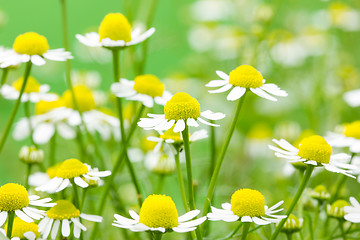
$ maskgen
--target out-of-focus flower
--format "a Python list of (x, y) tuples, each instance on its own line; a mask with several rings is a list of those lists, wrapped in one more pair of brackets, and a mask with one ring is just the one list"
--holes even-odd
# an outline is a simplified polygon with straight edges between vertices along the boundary
[(46, 63), (45, 59), (56, 61), (65, 61), (68, 59), (72, 59), (71, 53), (66, 51), (63, 49), (58, 49), (50, 50), (50, 48), (46, 38), (43, 36), (33, 32), (28, 32), (18, 36), (15, 40), (13, 46), (13, 50), (8, 52), (3, 58), (0, 67), (3, 68), (14, 65), (31, 61), (35, 65), (41, 66)]
[(266, 148), (266, 147), (271, 139), (272, 135), (272, 131), (270, 127), (267, 124), (263, 123), (255, 123), (250, 129), (250, 130), (247, 135), (247, 140), (245, 144), (245, 148), (248, 154), (253, 157), (261, 157), (265, 156), (269, 153)]
[(28, 164), (35, 164), (43, 162), (44, 158), (44, 154), (43, 150), (36, 148), (38, 147), (32, 146), (23, 146), (20, 151), (19, 154), (19, 159), (24, 162)]
[(228, 0), (199, 0), (194, 2), (191, 6), (191, 14), (195, 21), (204, 22), (215, 22), (228, 19), (234, 12), (234, 6), (232, 2)]
[(360, 28), (360, 13), (356, 10), (347, 5), (343, 2), (335, 2), (331, 4), (330, 5), (328, 11), (329, 17), (331, 22), (333, 26), (337, 27), (345, 31), (358, 31)]
[(115, 219), (112, 225), (116, 227), (128, 229), (135, 232), (150, 231), (158, 231), (164, 233), (168, 231), (183, 232), (187, 232), (194, 231), (198, 225), (202, 224), (206, 219), (206, 217), (202, 217), (198, 219), (190, 220), (194, 218), (201, 212), (198, 210), (194, 210), (187, 213), (179, 217), (175, 204), (171, 198), (171, 197), (163, 195), (158, 195), (154, 194), (147, 197), (143, 203), (141, 207), (139, 215), (130, 209), (129, 213), (132, 218), (133, 219), (129, 219), (117, 214), (114, 214)]
[(155, 173), (163, 175), (173, 173), (176, 167), (174, 156), (170, 151), (166, 151), (162, 150), (164, 151), (151, 151), (146, 154), (145, 161), (145, 165), (148, 170)]
[(222, 203), (222, 209), (218, 209), (214, 207), (211, 207), (212, 212), (207, 214), (208, 219), (212, 221), (217, 221), (221, 220), (227, 222), (233, 222), (237, 221), (246, 222), (253, 222), (258, 225), (266, 225), (272, 223), (276, 223), (287, 216), (281, 215), (276, 215), (274, 214), (284, 209), (276, 209), (285, 201), (281, 201), (269, 208), (265, 204), (265, 198), (259, 191), (250, 189), (240, 189), (233, 194), (231, 198), (231, 203)]
[[(40, 238), (40, 234), (38, 230), (38, 226), (36, 223), (32, 222), (29, 223), (24, 221), (17, 217), (14, 220), (13, 224), (11, 240), (19, 240), (23, 239), (30, 240), (42, 240), (42, 238)], [(3, 233), (4, 237), (6, 236), (7, 228), (7, 223), (4, 228), (5, 229), (0, 229), (0, 232)]]
[(343, 97), (346, 102), (352, 107), (356, 107), (360, 106), (360, 89), (355, 89), (357, 90), (352, 90), (345, 93)]
[(355, 153), (360, 153), (360, 120), (358, 120), (348, 124), (345, 124), (343, 130), (342, 128), (342, 133), (336, 133), (330, 132), (327, 137), (327, 141), (334, 147), (349, 147), (350, 152)]
[[(84, 214), (79, 211), (70, 201), (66, 200), (58, 200), (55, 206), (50, 209), (46, 212), (46, 217), (40, 221), (39, 226), (39, 232), (47, 239), (51, 232), (51, 239), (56, 239), (59, 230), (61, 225), (61, 235), (66, 238), (70, 236), (72, 228), (73, 230), (73, 234), (75, 238), (80, 238), (81, 231), (85, 231), (88, 229), (80, 222), (80, 218), (86, 220), (94, 222), (101, 222), (103, 218), (101, 216)], [(73, 228), (71, 227), (71, 223), (73, 223)]]
[(345, 215), (345, 207), (349, 206), (349, 204), (347, 201), (343, 200), (336, 200), (332, 205), (328, 204), (326, 209), (328, 216), (335, 218), (343, 219)]
[(320, 201), (325, 201), (330, 198), (330, 194), (327, 189), (324, 185), (319, 185), (312, 189), (309, 194), (312, 198), (317, 200)]
[(360, 205), (358, 201), (353, 197), (350, 197), (349, 202), (350, 200), (351, 206), (345, 206), (344, 209), (345, 213), (346, 213), (344, 217), (345, 219), (346, 220), (353, 223), (360, 223)]
[(135, 78), (133, 82), (126, 79), (120, 79), (120, 82), (114, 83), (111, 86), (111, 90), (113, 94), (120, 98), (125, 98), (129, 100), (135, 101), (139, 101), (148, 108), (153, 108), (154, 102), (161, 105), (165, 105), (168, 100), (172, 97), (171, 93), (165, 90), (165, 86), (156, 76), (149, 74), (144, 75), (140, 75)]
[(281, 230), (282, 232), (291, 234), (294, 233), (299, 232), (302, 228), (303, 223), (303, 219), (298, 219), (295, 215), (291, 214), (290, 214), (284, 225)]
[(216, 71), (217, 75), (223, 80), (213, 80), (208, 83), (205, 87), (220, 87), (219, 89), (207, 91), (210, 93), (218, 93), (225, 92), (232, 89), (227, 96), (227, 100), (234, 101), (240, 98), (249, 90), (261, 97), (273, 101), (277, 101), (277, 99), (267, 93), (284, 97), (288, 95), (284, 90), (280, 90), (280, 88), (274, 84), (264, 84), (265, 80), (260, 72), (256, 70), (256, 69), (249, 65), (241, 65), (230, 73), (230, 76), (221, 71)]
[(205, 118), (211, 120), (219, 120), (224, 118), (226, 116), (222, 113), (213, 113), (212, 111), (208, 110), (201, 112), (199, 102), (188, 94), (183, 92), (175, 94), (166, 104), (164, 107), (164, 114), (148, 114), (149, 118), (141, 118), (137, 125), (147, 130), (153, 129), (159, 131), (164, 131), (169, 129), (175, 125), (172, 132), (181, 132), (185, 129), (185, 125), (193, 127), (199, 127), (198, 121), (204, 124), (217, 127), (220, 125), (213, 124), (206, 121), (201, 118)]
[(110, 13), (106, 15), (100, 25), (98, 33), (94, 32), (88, 33), (84, 36), (79, 34), (76, 35), (76, 38), (83, 44), (90, 47), (105, 47), (109, 48), (118, 47), (123, 47), (135, 45), (144, 41), (148, 38), (155, 32), (155, 28), (151, 28), (145, 32), (141, 34), (140, 28), (132, 29), (130, 24), (125, 16), (120, 13)]

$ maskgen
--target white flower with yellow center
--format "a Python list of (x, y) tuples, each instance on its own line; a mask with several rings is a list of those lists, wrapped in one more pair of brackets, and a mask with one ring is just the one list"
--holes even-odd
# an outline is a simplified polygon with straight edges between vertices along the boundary
[(43, 36), (33, 32), (28, 32), (18, 36), (15, 40), (13, 46), (13, 50), (8, 52), (2, 59), (0, 66), (1, 68), (5, 68), (9, 66), (16, 65), (27, 62), (31, 61), (35, 65), (41, 66), (46, 63), (45, 59), (56, 61), (65, 61), (73, 58), (70, 52), (68, 52), (63, 49), (58, 49), (50, 50), (50, 48), (47, 39)]
[(277, 85), (273, 84), (265, 84), (265, 80), (260, 72), (253, 67), (249, 65), (241, 65), (229, 73), (231, 74), (229, 75), (221, 71), (216, 71), (217, 75), (223, 80), (213, 80), (206, 84), (206, 87), (220, 87), (219, 89), (207, 91), (210, 93), (218, 93), (225, 92), (232, 89), (227, 96), (227, 100), (234, 101), (240, 98), (249, 90), (261, 97), (273, 101), (277, 101), (277, 99), (269, 94), (284, 97), (288, 95), (285, 91), (280, 89)]
[[(42, 100), (47, 101), (54, 101), (58, 99), (58, 98), (57, 94), (51, 93), (49, 93), (50, 88), (49, 85), (45, 84), (41, 85), (36, 79), (30, 76), (29, 76), (24, 92), (21, 99), (22, 102), (26, 102), (29, 101), (34, 103), (38, 102)], [(11, 100), (16, 100), (19, 98), (21, 87), (22, 89), (23, 81), (24, 83), (23, 77), (20, 77), (19, 79), (15, 81), (12, 85), (5, 84), (1, 87), (0, 91), (2, 96), (6, 99)]]
[(349, 147), (350, 152), (355, 153), (360, 153), (360, 120), (358, 120), (351, 123), (345, 125), (343, 129), (343, 133), (342, 134), (336, 133), (329, 133), (327, 137), (327, 141), (334, 147)]
[(47, 207), (51, 207), (55, 205), (55, 203), (50, 203), (51, 198), (40, 199), (40, 197), (36, 195), (29, 196), (27, 190), (21, 185), (13, 183), (9, 183), (0, 187), (0, 226), (2, 226), (8, 218), (8, 214), (12, 212), (21, 219), (26, 222), (33, 222), (33, 219), (38, 220), (44, 217), (45, 211), (34, 208), (28, 206)]
[(326, 209), (327, 215), (330, 217), (334, 218), (343, 219), (346, 213), (345, 212), (345, 207), (348, 207), (349, 205), (349, 203), (347, 201), (340, 199), (331, 204), (327, 204)]
[(90, 47), (104, 47), (108, 48), (117, 47), (125, 47), (135, 45), (144, 41), (148, 38), (155, 32), (155, 28), (151, 28), (142, 34), (140, 28), (136, 28), (132, 30), (132, 28), (126, 17), (120, 13), (108, 13), (104, 18), (101, 23), (99, 28), (98, 33), (94, 32), (88, 33), (84, 36), (79, 34), (76, 35), (76, 38), (83, 44)]
[(68, 159), (61, 163), (56, 169), (55, 177), (54, 177), (48, 182), (43, 185), (36, 188), (35, 191), (59, 192), (69, 186), (72, 181), (77, 185), (82, 188), (86, 188), (90, 185), (82, 178), (99, 181), (101, 177), (106, 177), (112, 174), (110, 171), (98, 171), (97, 169), (93, 169), (88, 165), (83, 163), (77, 159)]
[(135, 232), (150, 231), (157, 231), (165, 233), (166, 231), (184, 232), (194, 231), (198, 225), (202, 224), (206, 219), (206, 217), (202, 217), (198, 219), (190, 220), (194, 218), (201, 212), (198, 210), (194, 210), (187, 213), (179, 217), (175, 204), (171, 198), (171, 197), (164, 195), (158, 195), (154, 194), (147, 197), (143, 203), (141, 207), (139, 215), (130, 209), (129, 213), (132, 219), (127, 218), (119, 215), (118, 214), (114, 214), (115, 219), (112, 225), (116, 227), (128, 229)]
[[(103, 218), (101, 216), (91, 215), (85, 214), (80, 212), (70, 201), (66, 200), (58, 200), (55, 206), (50, 209), (46, 212), (46, 216), (39, 224), (39, 231), (45, 239), (48, 239), (49, 235), (51, 236), (51, 239), (56, 239), (59, 230), (61, 227), (61, 236), (66, 238), (70, 236), (72, 230), (75, 238), (80, 238), (81, 231), (85, 231), (88, 229), (80, 222), (80, 218), (83, 219), (94, 222), (101, 222)], [(73, 228), (71, 227), (71, 223), (73, 223)]]
[(160, 174), (162, 175), (169, 174), (173, 173), (176, 168), (176, 165), (173, 153), (168, 150), (163, 149), (162, 151), (151, 151), (146, 154), (145, 161), (145, 167), (150, 171), (154, 173)]
[(233, 222), (237, 221), (246, 222), (253, 222), (259, 225), (268, 225), (266, 224), (281, 222), (279, 221), (287, 216), (283, 215), (274, 215), (284, 209), (276, 209), (285, 201), (281, 201), (269, 208), (265, 204), (265, 198), (259, 191), (250, 189), (240, 189), (233, 194), (231, 198), (231, 203), (222, 203), (222, 209), (211, 207), (212, 212), (207, 214), (208, 219), (212, 221), (218, 221)]
[[(23, 239), (30, 240), (42, 240), (42, 239), (38, 230), (38, 226), (37, 224), (33, 222), (29, 223), (24, 221), (17, 217), (16, 217), (13, 222), (12, 235), (11, 240), (25, 240)], [(0, 229), (0, 231), (5, 237), (6, 235), (7, 230), (7, 225), (6, 223), (4, 229)]]
[(193, 127), (197, 127), (199, 126), (198, 122), (208, 125), (217, 127), (220, 125), (213, 124), (208, 122), (203, 119), (204, 118), (211, 120), (219, 120), (224, 118), (225, 114), (219, 112), (215, 113), (209, 110), (201, 112), (199, 102), (188, 94), (183, 92), (179, 92), (174, 95), (164, 106), (164, 114), (148, 114), (149, 118), (141, 118), (137, 125), (147, 130), (153, 129), (159, 131), (164, 131), (169, 129), (175, 125), (173, 129), (174, 132), (181, 132), (185, 129), (185, 125)]
[(349, 202), (350, 200), (351, 206), (345, 206), (344, 209), (345, 213), (346, 213), (344, 217), (345, 219), (346, 220), (353, 223), (360, 223), (360, 205), (358, 201), (353, 197), (350, 197)]
[(270, 145), (269, 144), (269, 148), (274, 151), (277, 157), (284, 158), (290, 160), (289, 162), (303, 162), (303, 163), (315, 166), (324, 166), (327, 171), (333, 172), (340, 173), (350, 177), (355, 178), (351, 173), (357, 168), (349, 164), (342, 163), (341, 160), (347, 160), (351, 157), (349, 155), (342, 153), (332, 155), (332, 149), (331, 145), (327, 143), (323, 137), (315, 135), (308, 137), (304, 138), (301, 142), (299, 148), (295, 147), (283, 139), (278, 140), (274, 139), (273, 140), (280, 148)]
[(140, 75), (135, 78), (133, 82), (126, 79), (120, 79), (120, 82), (112, 84), (111, 89), (112, 93), (121, 98), (126, 98), (127, 100), (138, 101), (142, 102), (142, 104), (149, 108), (153, 108), (154, 102), (160, 105), (165, 105), (167, 101), (172, 97), (171, 93), (165, 90), (165, 86), (156, 76), (149, 74), (144, 75)]
[(343, 96), (343, 97), (346, 103), (352, 107), (359, 107), (360, 105), (360, 89), (357, 89), (346, 92)]
[[(44, 183), (48, 182), (53, 178), (56, 176), (57, 167), (59, 167), (60, 163), (53, 166), (51, 166), (45, 171), (47, 172), (36, 172), (34, 173), (29, 176), (29, 185), (34, 187), (38, 187), (43, 185)], [(51, 193), (53, 192), (48, 192)]]
[(11, 53), (12, 53), (13, 50), (9, 48), (6, 48), (2, 46), (0, 46), (0, 68), (9, 68), (16, 67), (20, 64), (17, 63), (11, 64), (10, 65), (5, 67), (1, 67), (1, 63), (5, 60), (6, 60), (6, 57)]

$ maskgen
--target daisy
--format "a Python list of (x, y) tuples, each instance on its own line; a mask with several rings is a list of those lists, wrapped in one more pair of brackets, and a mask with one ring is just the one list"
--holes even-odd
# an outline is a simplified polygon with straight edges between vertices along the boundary
[(31, 61), (35, 65), (41, 66), (46, 63), (45, 59), (56, 61), (65, 61), (73, 58), (70, 52), (68, 52), (63, 49), (58, 49), (50, 50), (49, 45), (47, 39), (43, 36), (33, 32), (28, 32), (18, 36), (15, 40), (13, 45), (13, 49), (3, 56), (2, 61), (0, 65), (1, 68), (5, 68), (14, 65)]
[(213, 80), (206, 84), (206, 87), (222, 87), (215, 90), (209, 90), (209, 93), (218, 93), (225, 92), (232, 89), (227, 96), (227, 100), (234, 101), (240, 98), (249, 90), (261, 97), (273, 101), (277, 101), (277, 99), (269, 94), (284, 97), (288, 95), (285, 91), (280, 89), (277, 85), (273, 84), (265, 84), (265, 80), (260, 72), (253, 67), (249, 65), (241, 65), (235, 69), (228, 75), (221, 71), (216, 71), (217, 75), (223, 80)]
[(350, 174), (351, 172), (357, 168), (351, 165), (339, 162), (339, 161), (349, 159), (348, 155), (343, 153), (337, 154), (332, 154), (332, 149), (331, 145), (327, 143), (323, 137), (315, 135), (308, 137), (304, 138), (301, 142), (299, 148), (295, 147), (283, 139), (278, 140), (274, 139), (273, 140), (280, 148), (270, 145), (269, 144), (269, 148), (274, 151), (277, 157), (283, 158), (291, 160), (290, 162), (302, 162), (309, 165), (318, 166), (324, 166), (327, 171), (333, 172), (340, 173), (350, 177), (355, 178), (354, 176)]
[(287, 217), (284, 215), (276, 215), (274, 214), (281, 211), (284, 209), (276, 209), (285, 201), (281, 201), (269, 208), (265, 204), (265, 198), (259, 191), (250, 189), (240, 189), (233, 194), (231, 198), (231, 203), (222, 203), (222, 209), (218, 209), (211, 206), (212, 212), (207, 214), (208, 219), (212, 221), (217, 221), (221, 220), (227, 222), (233, 222), (237, 221), (246, 222), (253, 222), (258, 225), (266, 225), (272, 223), (276, 223), (282, 221), (280, 220)]
[(112, 225), (116, 227), (128, 229), (135, 232), (150, 231), (156, 231), (164, 233), (173, 231), (182, 233), (183, 232), (194, 231), (198, 225), (202, 224), (206, 219), (206, 217), (202, 217), (198, 219), (190, 220), (194, 218), (201, 212), (198, 210), (194, 210), (187, 213), (179, 217), (175, 204), (171, 198), (171, 197), (164, 195), (158, 195), (154, 194), (147, 197), (143, 203), (141, 207), (139, 215), (130, 209), (129, 213), (132, 219), (127, 218), (119, 215), (118, 214), (114, 214), (115, 219)]
[(198, 122), (208, 125), (217, 127), (220, 125), (213, 124), (208, 122), (203, 119), (204, 118), (212, 120), (217, 120), (225, 118), (225, 114), (219, 112), (215, 113), (209, 110), (202, 112), (200, 110), (200, 106), (199, 102), (188, 94), (183, 92), (179, 92), (174, 95), (164, 106), (164, 114), (148, 114), (149, 118), (141, 118), (137, 125), (147, 130), (153, 129), (159, 131), (163, 130), (167, 130), (174, 126), (173, 131), (176, 133), (181, 132), (185, 129), (185, 125), (195, 127), (199, 126)]
[(349, 147), (350, 152), (355, 153), (360, 153), (360, 121), (358, 120), (344, 126), (343, 133), (329, 133), (327, 137), (328, 142), (334, 147)]
[(36, 191), (59, 192), (68, 187), (72, 183), (82, 188), (86, 188), (90, 185), (82, 178), (100, 181), (100, 177), (106, 177), (112, 174), (110, 171), (98, 171), (98, 169), (93, 169), (88, 165), (83, 163), (77, 159), (68, 159), (63, 162), (56, 168), (56, 172), (55, 176), (48, 182), (40, 186), (35, 189)]
[(360, 205), (358, 201), (353, 197), (350, 197), (349, 202), (350, 200), (351, 206), (345, 206), (344, 209), (345, 213), (346, 213), (344, 217), (345, 219), (346, 220), (353, 223), (360, 223)]
[[(29, 223), (24, 221), (17, 217), (14, 220), (13, 224), (11, 240), (19, 240), (23, 239), (30, 240), (42, 240), (42, 238), (40, 238), (40, 234), (38, 230), (38, 226), (37, 224), (33, 222)], [(0, 231), (6, 238), (6, 232), (7, 226), (5, 226), (4, 229), (0, 229)]]
[(2, 46), (0, 46), (0, 68), (9, 68), (16, 67), (20, 64), (15, 63), (10, 65), (6, 67), (1, 67), (1, 64), (7, 56), (11, 53), (12, 53), (13, 50), (9, 48), (6, 48)]
[[(80, 222), (80, 218), (83, 219), (94, 222), (102, 222), (102, 216), (91, 215), (85, 214), (80, 212), (70, 201), (66, 200), (58, 200), (55, 206), (50, 209), (46, 213), (46, 217), (40, 221), (39, 226), (39, 231), (43, 236), (46, 240), (51, 232), (51, 239), (56, 239), (59, 230), (61, 227), (61, 236), (66, 238), (70, 236), (72, 228), (73, 230), (73, 234), (75, 238), (80, 238), (81, 231), (85, 231), (88, 229)], [(71, 227), (71, 223), (73, 223), (73, 228)]]
[(360, 106), (360, 89), (355, 89), (357, 90), (353, 90), (346, 92), (343, 96), (343, 97), (346, 103), (352, 107), (356, 107)]
[(112, 93), (121, 98), (123, 97), (129, 100), (138, 101), (142, 102), (142, 104), (149, 108), (153, 108), (154, 102), (160, 105), (165, 105), (166, 103), (172, 96), (170, 92), (164, 90), (165, 88), (164, 84), (155, 76), (150, 74), (140, 75), (135, 78), (133, 82), (126, 79), (120, 79), (120, 82), (114, 83), (112, 84), (111, 89)]
[(44, 217), (45, 211), (34, 208), (28, 206), (47, 207), (53, 207), (56, 203), (50, 203), (51, 198), (40, 199), (40, 197), (36, 195), (29, 195), (26, 189), (21, 185), (13, 183), (9, 183), (0, 187), (0, 227), (4, 224), (7, 219), (9, 214), (13, 213), (22, 220), (26, 222), (33, 222), (33, 219), (38, 220)]
[[(53, 93), (49, 93), (50, 87), (50, 86), (46, 84), (40, 85), (38, 81), (34, 78), (30, 76), (29, 76), (24, 92), (21, 99), (22, 102), (27, 102), (29, 101), (35, 103), (41, 101), (41, 100), (46, 101), (54, 101), (58, 99), (58, 95)], [(24, 77), (21, 77), (11, 85), (5, 84), (1, 87), (0, 91), (2, 96), (6, 99), (11, 100), (16, 100), (19, 98), (20, 92), (21, 89), (24, 81)]]
[(344, 219), (345, 214), (345, 207), (348, 207), (349, 205), (349, 203), (347, 201), (343, 200), (338, 200), (331, 204), (327, 204), (326, 209), (327, 214), (329, 217), (341, 219), (341, 220)]
[(174, 160), (174, 155), (169, 151), (161, 150), (163, 151), (151, 151), (146, 154), (145, 161), (145, 167), (150, 171), (162, 175), (169, 174), (173, 173), (176, 167), (175, 158)]
[(94, 32), (88, 33), (84, 36), (79, 34), (76, 35), (76, 38), (83, 44), (90, 47), (103, 47), (110, 48), (121, 47), (125, 47), (135, 45), (144, 41), (148, 38), (155, 32), (155, 28), (151, 28), (142, 34), (140, 28), (136, 28), (132, 30), (131, 26), (126, 17), (120, 13), (110, 13), (106, 15), (100, 25), (98, 33)]

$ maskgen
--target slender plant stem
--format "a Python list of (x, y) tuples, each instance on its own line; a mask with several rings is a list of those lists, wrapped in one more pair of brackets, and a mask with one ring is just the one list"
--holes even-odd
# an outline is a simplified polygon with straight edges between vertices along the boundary
[(26, 178), (25, 181), (25, 188), (28, 189), (29, 187), (29, 177), (31, 173), (32, 164), (27, 164)]
[(28, 121), (30, 133), (30, 140), (33, 145), (37, 148), (38, 148), (38, 145), (34, 142), (33, 135), (34, 130), (32, 125), (31, 118), (30, 105), (30, 101), (28, 101), (24, 102), (24, 104), (25, 114)]
[[(211, 126), (209, 126), (210, 128), (210, 163), (209, 174), (209, 178), (210, 180), (212, 176), (214, 171), (216, 158), (216, 139), (215, 128)], [(214, 123), (212, 119), (211, 122), (212, 123)]]
[(225, 236), (225, 240), (227, 239), (231, 239), (240, 229), (243, 224), (243, 222), (239, 222), (241, 223), (233, 230), (235, 231), (232, 231), (226, 238)]
[(228, 133), (225, 140), (222, 150), (216, 163), (216, 165), (212, 175), (209, 187), (205, 201), (204, 206), (203, 212), (203, 216), (204, 216), (208, 213), (211, 202), (213, 195), (216, 183), (220, 170), (223, 161), (230, 142), (232, 136), (236, 126), (238, 118), (246, 96), (246, 91), (245, 93), (240, 99), (238, 102), (233, 120)]
[(161, 240), (162, 239), (162, 235), (164, 235), (160, 232), (153, 232), (153, 240)]
[(156, 190), (156, 192), (157, 194), (161, 194), (163, 189), (165, 177), (165, 174), (161, 174), (159, 175), (158, 184)]
[(31, 61), (28, 61), (26, 65), (23, 80), (24, 78), (23, 82), (18, 99), (17, 100), (13, 109), (10, 117), (4, 132), (3, 133), (0, 143), (0, 153), (1, 153), (5, 143), (8, 135), (16, 116), (16, 114), (21, 103), (21, 99), (23, 95), (24, 91), (26, 87), (27, 81), (31, 71), (32, 63)]
[(339, 221), (339, 225), (342, 237), (343, 240), (347, 240), (346, 234), (344, 230), (344, 226), (343, 225), (344, 221), (342, 219), (340, 220)]
[(309, 180), (314, 169), (314, 166), (312, 165), (308, 165), (304, 176), (300, 185), (297, 191), (291, 204), (286, 213), (286, 215), (287, 217), (281, 220), (275, 230), (275, 231), (271, 237), (271, 240), (275, 240), (280, 232), (280, 231), (291, 213), (296, 205), (296, 204), (300, 198)]
[(177, 147), (176, 151), (175, 158), (177, 173), (178, 182), (181, 194), (182, 200), (184, 207), (184, 208), (186, 212), (190, 211), (190, 210), (186, 197), (185, 187), (183, 178), (181, 168), (179, 156), (179, 150)]
[(3, 75), (2, 73), (0, 84), (0, 88), (5, 84), (8, 76), (9, 70), (9, 68), (3, 68)]
[(247, 222), (243, 224), (243, 229), (242, 233), (241, 240), (246, 240), (246, 239), (250, 226), (251, 223), (249, 222)]
[(7, 236), (10, 240), (12, 237), (13, 224), (15, 216), (15, 212), (13, 211), (9, 211), (8, 214), (7, 232)]
[(81, 211), (84, 205), (87, 193), (88, 192), (88, 188), (84, 188), (82, 193), (81, 202), (79, 208), (80, 212)]
[(75, 207), (79, 209), (80, 207), (79, 195), (78, 193), (77, 186), (74, 181), (74, 179), (71, 179), (70, 181), (73, 186), (72, 185), (74, 193), (74, 194), (73, 198), (74, 196), (74, 205), (77, 206)]
[(56, 157), (56, 136), (57, 134), (55, 130), (54, 134), (50, 140), (50, 144), (49, 157), (49, 166), (54, 166), (56, 162), (55, 155)]
[(292, 240), (292, 233), (286, 233), (287, 240)]

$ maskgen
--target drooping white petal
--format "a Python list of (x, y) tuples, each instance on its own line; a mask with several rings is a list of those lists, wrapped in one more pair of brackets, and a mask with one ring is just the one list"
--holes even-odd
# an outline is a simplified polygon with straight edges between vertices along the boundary
[(232, 101), (234, 101), (240, 98), (245, 94), (246, 90), (246, 88), (238, 87), (234, 87), (227, 96), (227, 100)]
[(34, 65), (41, 66), (45, 64), (46, 62), (43, 58), (38, 55), (32, 55), (31, 57), (31, 61)]
[(0, 213), (0, 226), (1, 226), (6, 222), (8, 215), (7, 211), (3, 211), (1, 212)]
[(218, 70), (217, 69), (216, 73), (219, 77), (225, 80), (229, 80), (229, 75), (228, 75), (222, 71)]
[(103, 218), (101, 216), (93, 215), (91, 215), (82, 213), (81, 212), (80, 217), (89, 221), (96, 222), (101, 222)]
[(252, 222), (252, 218), (249, 216), (245, 216), (241, 217), (241, 222)]
[(209, 87), (219, 87), (223, 86), (229, 82), (226, 80), (213, 80), (211, 81), (204, 86)]
[(234, 86), (231, 84), (227, 84), (222, 87), (218, 89), (214, 90), (208, 90), (209, 93), (220, 93), (225, 92), (232, 88)]
[(194, 211), (190, 211), (186, 213), (178, 218), (178, 222), (184, 222), (190, 220), (194, 218), (199, 214), (200, 214), (200, 210), (192, 210)]
[(40, 124), (34, 129), (33, 136), (34, 142), (38, 144), (44, 144), (48, 142), (54, 134), (55, 133), (55, 129), (54, 125), (50, 123), (45, 122)]
[(277, 101), (277, 99), (270, 95), (260, 88), (250, 88), (251, 91), (257, 95), (263, 98), (273, 101)]
[(178, 132), (182, 132), (185, 128), (185, 121), (182, 119), (181, 119), (177, 121), (173, 130), (173, 132), (177, 133)]
[(253, 217), (252, 220), (253, 220), (255, 224), (260, 225), (266, 225), (270, 223), (271, 222), (269, 222), (257, 217)]
[(68, 219), (63, 219), (62, 222), (61, 230), (62, 236), (67, 237), (70, 235), (70, 224)]
[(206, 118), (210, 120), (219, 120), (225, 118), (226, 115), (224, 113), (218, 112), (212, 112), (211, 110), (208, 110), (201, 112), (201, 116)]
[(33, 219), (31, 218), (27, 215), (21, 210), (15, 210), (15, 212), (16, 216), (17, 216), (24, 221), (28, 223), (33, 222)]
[(81, 177), (75, 177), (74, 180), (75, 184), (83, 188), (86, 188), (90, 185), (84, 181)]
[(55, 220), (55, 221), (53, 225), (51, 233), (51, 237), (52, 239), (56, 239), (56, 235), (57, 236), (60, 224), (60, 220)]

